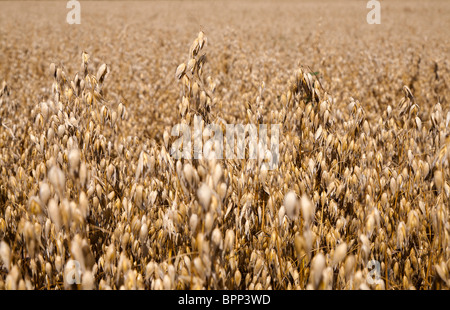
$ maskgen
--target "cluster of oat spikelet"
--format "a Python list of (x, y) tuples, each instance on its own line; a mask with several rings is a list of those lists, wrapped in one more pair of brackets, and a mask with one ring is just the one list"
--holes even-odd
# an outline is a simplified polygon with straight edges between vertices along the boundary
[[(3, 83), (0, 95), (1, 128), (0, 135), (0, 289), (411, 289), (450, 288), (449, 155), (450, 114), (437, 102), (433, 107), (422, 107), (406, 85), (401, 102), (393, 102), (376, 118), (368, 118), (363, 104), (356, 99), (346, 103), (346, 113), (335, 107), (344, 105), (324, 90), (317, 76), (309, 68), (299, 67), (278, 94), (277, 108), (267, 109), (268, 94), (263, 83), (252, 102), (242, 102), (246, 114), (242, 120), (246, 124), (281, 124), (278, 168), (269, 171), (260, 159), (174, 159), (169, 152), (174, 138), (167, 129), (160, 139), (143, 142), (132, 135), (126, 104), (108, 99), (103, 84), (110, 74), (108, 65), (101, 65), (95, 75), (90, 71), (88, 54), (83, 51), (80, 71), (72, 78), (61, 65), (50, 64), (51, 96), (35, 105), (32, 119), (22, 118), (10, 96), (9, 85)], [(207, 37), (201, 31), (190, 48), (188, 60), (176, 69), (174, 85), (180, 88), (178, 123), (192, 127), (195, 121), (226, 126), (219, 110), (227, 108), (227, 102), (216, 99), (215, 88), (220, 81), (204, 74), (203, 69), (212, 59), (206, 58)], [(78, 285), (65, 282), (65, 270), (70, 259), (80, 262), (81, 280)], [(372, 260), (380, 263), (379, 281), (370, 283)], [(427, 109), (429, 117), (421, 117), (420, 109)]]

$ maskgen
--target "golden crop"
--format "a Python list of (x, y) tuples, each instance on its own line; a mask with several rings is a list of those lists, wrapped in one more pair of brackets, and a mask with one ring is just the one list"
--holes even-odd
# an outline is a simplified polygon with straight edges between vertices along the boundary
[[(38, 3), (5, 3), (0, 13), (0, 289), (450, 289), (450, 185), (449, 38), (441, 29), (449, 29), (450, 4), (445, 1), (427, 1), (383, 2), (382, 25), (366, 25), (367, 9), (359, 2), (221, 2), (145, 2), (83, 3), (81, 25), (65, 25), (65, 7)], [(176, 138), (171, 136), (172, 125), (185, 124), (192, 128), (196, 122), (203, 127), (209, 124), (281, 124), (278, 168), (269, 170), (257, 160), (246, 159), (175, 159), (169, 151)], [(80, 264), (80, 283), (68, 283), (64, 275), (74, 267), (72, 259)], [(370, 282), (374, 261), (379, 262), (379, 282)], [(17, 25), (15, 15), (24, 20)]]

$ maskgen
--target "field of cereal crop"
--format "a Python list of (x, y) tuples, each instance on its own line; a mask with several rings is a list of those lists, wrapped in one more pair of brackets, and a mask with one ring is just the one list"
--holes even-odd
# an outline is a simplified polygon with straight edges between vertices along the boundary
[[(450, 62), (450, 2), (442, 0), (381, 1), (381, 24), (367, 24), (367, 1), (249, 1), (81, 1), (81, 24), (67, 24), (67, 1), (0, 1), (0, 289), (278, 289), (450, 289)], [(249, 131), (243, 133), (244, 156), (226, 156), (227, 151), (238, 154), (225, 130), (229, 124), (267, 124), (271, 146), (255, 143)], [(223, 144), (211, 144), (219, 135), (214, 129), (223, 130)], [(199, 150), (185, 142), (182, 136), (202, 144)], [(277, 148), (273, 148), (275, 129), (279, 129)], [(260, 140), (265, 131), (256, 125)], [(180, 159), (176, 150), (188, 150)]]

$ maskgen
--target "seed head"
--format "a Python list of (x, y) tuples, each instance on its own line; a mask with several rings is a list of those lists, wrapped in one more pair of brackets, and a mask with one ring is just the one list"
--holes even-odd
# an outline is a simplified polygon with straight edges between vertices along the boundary
[(297, 197), (294, 191), (290, 191), (290, 192), (286, 194), (284, 201), (284, 205), (285, 207), (286, 213), (290, 219), (295, 219), (298, 215), (299, 211)]

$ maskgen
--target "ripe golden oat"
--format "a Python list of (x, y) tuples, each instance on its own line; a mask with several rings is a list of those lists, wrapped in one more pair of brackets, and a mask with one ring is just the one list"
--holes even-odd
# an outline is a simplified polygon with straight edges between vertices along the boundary
[[(27, 34), (44, 32), (42, 20), (24, 24), (7, 23), (30, 8), (18, 2), (5, 3), (0, 12), (0, 29), (6, 29), (0, 45), (0, 124), (0, 289), (434, 289), (449, 289), (450, 239), (448, 206), (450, 193), (449, 62), (434, 58), (447, 53), (441, 29), (450, 28), (449, 22), (440, 18), (440, 23), (427, 23), (449, 9), (446, 2), (437, 0), (433, 8), (414, 0), (389, 4), (397, 22), (387, 19), (375, 33), (353, 18), (338, 18), (342, 27), (336, 25), (337, 16), (350, 16), (358, 10), (355, 3), (328, 3), (331, 13), (318, 30), (316, 21), (323, 10), (313, 10), (301, 18), (291, 12), (304, 12), (304, 4), (291, 2), (255, 4), (246, 2), (224, 7), (216, 17), (204, 3), (181, 3), (167, 11), (167, 3), (142, 2), (110, 20), (100, 21), (98, 4), (87, 2), (84, 18), (92, 30), (59, 27), (56, 22), (41, 45), (31, 44)], [(198, 136), (203, 144), (191, 154), (197, 155), (214, 133), (207, 125), (217, 123), (224, 132), (224, 150), (229, 147), (225, 124), (280, 124), (279, 155), (250, 142), (250, 133), (244, 134), (244, 158), (207, 159), (205, 154), (193, 159), (176, 159), (169, 153), (177, 137), (170, 135), (175, 123), (189, 126), (191, 142)], [(80, 285), (71, 285), (63, 279), (72, 258), (80, 264)], [(368, 284), (369, 261), (379, 259), (382, 283)], [(186, 10), (195, 10), (208, 26), (208, 37), (186, 15)], [(276, 168), (270, 170), (267, 159), (253, 160), (249, 154), (254, 150), (279, 160)], [(142, 33), (149, 9), (156, 13), (152, 25), (155, 31)], [(412, 32), (415, 40), (431, 42), (416, 50), (409, 40)], [(361, 34), (359, 41), (341, 30), (346, 26)], [(102, 14), (116, 12), (119, 7), (114, 4), (101, 10)], [(407, 30), (401, 23), (413, 18), (416, 22)], [(117, 26), (127, 24), (125, 36)], [(120, 40), (107, 40), (119, 33)], [(239, 145), (229, 149), (236, 155)], [(43, 8), (34, 6), (36, 16)], [(75, 42), (81, 34), (85, 43)], [(165, 24), (173, 17), (177, 24)], [(241, 18), (243, 10), (251, 18)]]

